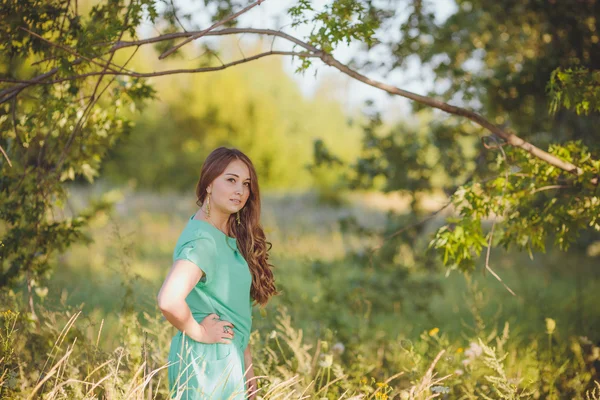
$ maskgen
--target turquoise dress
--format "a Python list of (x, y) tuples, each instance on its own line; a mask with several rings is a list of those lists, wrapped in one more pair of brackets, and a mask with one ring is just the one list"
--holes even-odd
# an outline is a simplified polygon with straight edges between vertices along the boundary
[(180, 395), (182, 400), (239, 400), (246, 399), (244, 352), (248, 344), (251, 327), (252, 303), (250, 293), (252, 278), (247, 263), (238, 249), (236, 239), (228, 236), (207, 221), (197, 220), (190, 217), (176, 244), (173, 256), (173, 261), (181, 259), (188, 260), (200, 268), (204, 273), (202, 278), (185, 299), (195, 320), (201, 322), (205, 316), (215, 312), (223, 320), (231, 322), (234, 326), (234, 337), (230, 344), (215, 343), (211, 344), (198, 342), (183, 335), (180, 330), (172, 339), (168, 358), (169, 364), (168, 373), (171, 398)]

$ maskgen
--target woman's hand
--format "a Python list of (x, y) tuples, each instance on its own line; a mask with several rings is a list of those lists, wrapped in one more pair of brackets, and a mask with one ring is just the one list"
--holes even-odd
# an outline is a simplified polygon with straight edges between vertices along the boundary
[(206, 316), (200, 323), (199, 337), (197, 338), (190, 336), (194, 340), (204, 343), (211, 344), (215, 343), (230, 344), (234, 336), (233, 325), (231, 322), (221, 320), (218, 314), (213, 313)]

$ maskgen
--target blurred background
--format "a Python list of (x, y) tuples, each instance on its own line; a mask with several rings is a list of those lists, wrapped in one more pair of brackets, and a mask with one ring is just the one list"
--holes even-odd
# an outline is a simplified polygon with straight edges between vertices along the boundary
[[(452, 375), (437, 386), (429, 381), (429, 393), (451, 398), (583, 398), (600, 378), (600, 269), (600, 234), (584, 229), (567, 251), (560, 251), (549, 238), (545, 253), (493, 247), (488, 263), (515, 295), (485, 269), (485, 250), (469, 273), (448, 269), (428, 247), (434, 233), (456, 210), (446, 205), (450, 191), (474, 176), (482, 180), (494, 175), (498, 152), (482, 148), (480, 130), (462, 120), (395, 98), (317, 63), (298, 74), (299, 59), (268, 57), (219, 72), (163, 76), (149, 79), (156, 98), (122, 110), (133, 125), (110, 147), (92, 183), (82, 175), (65, 184), (67, 200), (55, 208), (56, 216), (73, 217), (100, 200), (114, 205), (97, 213), (83, 232), (86, 239), (51, 257), (52, 272), (45, 278), (7, 288), (5, 311), (33, 307), (46, 325), (42, 329), (32, 320), (24, 325), (42, 330), (12, 348), (26, 355), (26, 346), (53, 344), (71, 317), (81, 310), (76, 326), (90, 346), (72, 366), (72, 376), (98, 362), (124, 347), (132, 359), (157, 368), (166, 360), (168, 342), (175, 331), (158, 312), (155, 298), (171, 265), (172, 249), (187, 219), (196, 211), (195, 187), (204, 158), (217, 146), (237, 147), (251, 158), (257, 170), (262, 197), (262, 223), (270, 243), (276, 283), (282, 293), (261, 310), (255, 307), (253, 320), (255, 357), (266, 388), (298, 372), (303, 377), (302, 386), (318, 380), (310, 398), (340, 398), (346, 388), (376, 398), (407, 398), (441, 349), (446, 352), (438, 361), (439, 376)], [(598, 67), (598, 15), (559, 1), (505, 2), (446, 0), (430, 4), (431, 19), (415, 21), (411, 31), (382, 30), (381, 41), (400, 41), (402, 45), (381, 54), (370, 53), (362, 60), (368, 76), (422, 94), (428, 93), (478, 111), (497, 124), (507, 124), (540, 147), (577, 139), (596, 150), (598, 115), (581, 116), (567, 110), (549, 115), (547, 87), (551, 72), (569, 57), (564, 49), (572, 49), (583, 63)], [(197, 67), (205, 44), (192, 43), (171, 59), (157, 60), (162, 48), (142, 47), (128, 65), (135, 70)], [(240, 26), (282, 28), (299, 37), (311, 33), (304, 27), (291, 27), (285, 13), (296, 1), (265, 2), (239, 19)], [(204, 38), (225, 59), (249, 56), (269, 48), (272, 42), (245, 35), (235, 38)], [(174, 3), (180, 15), (189, 14), (181, 23), (209, 24), (204, 4), (187, 0)], [(39, 363), (25, 385), (21, 375), (11, 372), (3, 383), (24, 394), (41, 377)], [(334, 54), (343, 62), (356, 61), (361, 44), (340, 45)], [(157, 26), (146, 21), (138, 27), (140, 37), (153, 37)], [(350, 378), (320, 393), (317, 389), (344, 373)], [(164, 397), (166, 372), (153, 390)], [(397, 18), (411, 19), (415, 12), (409, 6)], [(57, 361), (60, 346), (53, 345), (50, 360)], [(133, 365), (123, 382), (135, 382)], [(505, 387), (485, 377), (503, 376)], [(406, 374), (394, 381), (385, 381), (398, 371)], [(277, 358), (265, 350), (272, 348), (282, 353)], [(484, 229), (489, 230), (493, 221), (484, 220)], [(93, 2), (79, 2), (83, 11)], [(275, 342), (280, 334), (287, 347)], [(31, 364), (45, 359), (31, 356)]]

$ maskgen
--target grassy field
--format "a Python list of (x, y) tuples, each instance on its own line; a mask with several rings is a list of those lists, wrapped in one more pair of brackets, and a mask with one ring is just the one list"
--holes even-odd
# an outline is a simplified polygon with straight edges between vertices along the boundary
[[(172, 249), (186, 221), (196, 210), (193, 196), (162, 196), (150, 194), (129, 194), (118, 203), (115, 213), (98, 219), (90, 233), (95, 243), (85, 246), (77, 246), (63, 256), (51, 282), (50, 293), (66, 292), (70, 304), (85, 304), (85, 312), (108, 318), (123, 305), (127, 285), (134, 290), (129, 299), (139, 311), (154, 311), (156, 294), (171, 264)], [(361, 279), (361, 265), (348, 265), (345, 255), (347, 251), (376, 245), (380, 241), (341, 233), (337, 222), (339, 217), (355, 216), (362, 225), (376, 229), (385, 223), (385, 213), (402, 200), (373, 194), (354, 195), (348, 198), (349, 204), (340, 208), (319, 204), (315, 195), (308, 194), (274, 194), (264, 195), (262, 220), (268, 239), (273, 243), (272, 256), (276, 279), (284, 294), (274, 300), (266, 311), (272, 311), (282, 304), (289, 308), (296, 323), (309, 331), (314, 316), (334, 312), (351, 313), (352, 310), (340, 310), (344, 305), (324, 302), (326, 292), (335, 289), (344, 290), (343, 284), (351, 278)], [(554, 318), (566, 334), (582, 334), (594, 336), (600, 324), (600, 311), (595, 294), (600, 290), (600, 273), (595, 259), (575, 252), (567, 254), (550, 249), (547, 254), (536, 254), (532, 261), (526, 253), (496, 249), (492, 254), (492, 265), (517, 296), (513, 296), (489, 274), (475, 273), (472, 279), (482, 291), (486, 302), (481, 311), (486, 320), (496, 318), (520, 324), (528, 334), (543, 329), (544, 318)], [(467, 303), (471, 298), (464, 276), (455, 272), (446, 277), (445, 271), (437, 270), (433, 278), (440, 282), (443, 293), (432, 293), (428, 312), (414, 313), (409, 305), (394, 315), (378, 315), (378, 310), (372, 310), (372, 317), (382, 321), (382, 331), (409, 336), (440, 326), (452, 334), (460, 333), (463, 320), (470, 314)], [(80, 206), (86, 193), (76, 192), (72, 198), (75, 207)], [(326, 271), (323, 281), (314, 277), (315, 264)], [(411, 302), (394, 293), (384, 293), (390, 301)], [(257, 313), (256, 323), (261, 324), (262, 317)], [(333, 287), (323, 284), (331, 282), (340, 283)], [(388, 322), (395, 322), (390, 331)]]
[[(322, 366), (302, 375), (303, 384), (318, 380), (317, 373), (336, 372), (325, 381), (321, 374), (319, 388), (344, 371), (350, 378), (347, 386), (331, 385), (323, 398), (338, 398), (344, 389), (378, 398), (418, 398), (430, 393), (435, 381), (426, 369), (435, 361), (440, 375), (451, 374), (440, 388), (447, 398), (480, 398), (481, 392), (497, 399), (500, 393), (546, 398), (583, 398), (585, 391), (592, 389), (597, 369), (600, 316), (596, 293), (600, 290), (600, 273), (595, 259), (578, 252), (538, 254), (531, 260), (525, 253), (493, 251), (491, 264), (517, 296), (512, 295), (490, 275), (479, 271), (469, 278), (455, 272), (446, 277), (445, 270), (415, 268), (410, 281), (397, 283), (398, 292), (379, 287), (365, 274), (366, 266), (347, 256), (349, 250), (367, 249), (381, 242), (379, 238), (342, 233), (337, 219), (354, 215), (360, 224), (376, 230), (385, 224), (387, 210), (404, 211), (401, 198), (371, 194), (348, 195), (346, 205), (337, 208), (319, 203), (314, 193), (289, 194), (267, 193), (263, 198), (263, 225), (273, 246), (271, 261), (276, 265), (275, 278), (283, 294), (273, 300), (263, 312), (255, 309), (253, 343), (263, 373), (271, 377), (264, 382), (265, 387), (294, 376), (302, 362)], [(100, 216), (88, 232), (94, 243), (76, 246), (57, 259), (57, 268), (48, 285), (48, 294), (34, 297), (39, 307), (59, 311), (67, 307), (82, 312), (78, 322), (80, 331), (109, 355), (114, 349), (140, 346), (142, 329), (153, 337), (154, 365), (159, 366), (166, 358), (168, 341), (175, 330), (160, 316), (154, 299), (171, 264), (172, 249), (186, 221), (195, 211), (193, 192), (189, 196), (128, 193), (118, 202), (114, 214)], [(284, 359), (269, 360), (270, 341), (277, 331), (288, 345), (284, 351), (278, 341), (276, 348), (300, 361), (288, 365)], [(99, 192), (73, 190), (69, 207), (78, 209)], [(409, 286), (425, 279), (434, 281), (442, 289), (421, 293), (418, 299)], [(395, 384), (381, 383), (402, 370), (406, 376)], [(503, 378), (507, 387), (485, 380), (490, 375)], [(420, 382), (426, 386), (407, 397)], [(329, 366), (323, 359), (323, 354), (333, 357)]]

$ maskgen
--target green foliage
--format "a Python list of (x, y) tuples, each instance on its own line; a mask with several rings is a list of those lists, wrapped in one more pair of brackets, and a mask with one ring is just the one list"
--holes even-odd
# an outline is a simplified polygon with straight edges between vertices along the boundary
[[(379, 26), (380, 21), (375, 17), (375, 7), (369, 2), (364, 3), (354, 0), (334, 0), (330, 3), (326, 3), (320, 10), (315, 10), (310, 2), (305, 0), (299, 0), (296, 6), (289, 8), (288, 13), (292, 19), (292, 26), (311, 25), (311, 32), (308, 38), (308, 44), (330, 54), (340, 43), (350, 44), (355, 41), (363, 43), (370, 47), (376, 44), (375, 31)], [(304, 72), (312, 63), (310, 59), (303, 58), (302, 63), (296, 72)]]
[[(533, 0), (517, 4), (487, 0), (458, 1), (454, 14), (444, 21), (436, 21), (432, 3), (406, 1), (405, 6), (360, 0), (331, 0), (318, 8), (310, 2), (301, 0), (287, 11), (294, 27), (308, 26), (307, 43), (329, 54), (342, 44), (364, 44), (350, 64), (389, 70), (406, 65), (405, 60), (415, 54), (425, 66), (431, 67), (438, 81), (448, 80), (447, 88), (433, 94), (445, 100), (459, 99), (498, 124), (508, 123), (518, 132), (533, 132), (524, 138), (536, 138), (539, 147), (567, 146), (563, 139), (581, 140), (593, 157), (597, 151), (590, 141), (596, 117), (583, 117), (562, 111), (560, 120), (540, 116), (547, 109), (546, 86), (553, 97), (551, 111), (560, 105), (585, 115), (595, 110), (598, 61), (594, 50), (598, 41), (594, 17), (595, 1), (572, 5), (540, 6)], [(25, 233), (27, 253), (42, 255), (65, 248), (77, 236), (68, 228), (58, 235), (40, 225), (55, 200), (59, 205), (65, 196), (59, 186), (62, 181), (79, 177), (93, 181), (108, 150), (122, 139), (131, 128), (121, 108), (140, 106), (156, 92), (142, 80), (121, 80), (116, 77), (129, 61), (112, 65), (118, 58), (109, 50), (121, 40), (134, 38), (144, 16), (168, 33), (178, 29), (177, 7), (170, 5), (161, 15), (154, 0), (110, 0), (91, 5), (87, 14), (80, 14), (75, 4), (56, 1), (46, 2), (42, 8), (32, 1), (1, 3), (3, 15), (10, 15), (0, 26), (0, 33), (11, 39), (3, 43), (5, 85), (48, 72), (56, 85), (29, 85), (3, 90), (2, 144), (17, 166), (4, 176), (3, 189), (12, 196), (1, 205), (21, 204), (36, 187), (44, 199), (32, 201), (26, 221), (17, 225)], [(355, 162), (355, 177), (347, 180), (356, 187), (384, 187), (415, 191), (413, 210), (419, 195), (437, 188), (451, 192), (457, 187), (476, 188), (466, 180), (489, 179), (496, 167), (481, 162), (492, 157), (471, 152), (474, 144), (460, 138), (467, 133), (475, 136), (478, 132), (457, 122), (435, 121), (430, 133), (415, 130), (403, 140), (397, 140), (398, 134), (381, 139), (367, 135), (364, 149), (367, 156)], [(573, 201), (556, 199), (549, 205), (527, 200), (510, 189), (520, 190), (531, 181), (502, 182), (506, 205), (498, 203), (498, 192), (468, 195), (461, 202), (478, 199), (479, 203), (470, 205), (480, 218), (500, 211), (509, 222), (503, 225), (499, 243), (514, 243), (529, 249), (543, 247), (544, 238), (552, 233), (561, 247), (566, 249), (582, 226), (596, 226), (592, 211), (596, 200), (583, 180), (598, 173), (594, 164), (572, 183), (578, 192)], [(254, 100), (245, 112), (242, 126), (213, 110), (158, 127), (167, 131), (200, 122), (206, 131), (226, 127), (214, 142), (221, 143), (225, 135), (240, 139), (270, 183), (291, 180), (283, 175), (286, 166), (273, 155), (288, 142), (281, 137), (269, 143), (269, 150), (257, 149), (275, 136), (259, 122), (269, 120), (262, 101)], [(152, 153), (159, 155), (160, 144), (169, 148), (163, 158), (166, 176), (157, 176), (160, 182), (172, 175), (178, 155), (187, 153), (179, 167), (187, 171), (193, 171), (195, 150), (211, 143), (202, 132), (199, 138), (159, 138)], [(8, 224), (0, 285), (20, 276), (22, 262), (26, 270), (41, 275), (48, 264), (33, 265), (31, 259), (13, 252), (18, 230), (12, 226), (22, 219), (17, 210), (2, 217)], [(448, 262), (456, 262), (450, 254), (459, 254), (460, 265), (480, 253), (482, 238), (476, 222), (462, 222), (462, 231), (473, 235), (469, 241), (439, 239), (436, 243), (463, 243), (461, 248), (444, 249)], [(238, 0), (205, 1), (214, 21), (246, 4)], [(314, 171), (323, 188), (331, 182), (335, 194), (343, 185), (328, 171)], [(141, 167), (144, 182), (150, 187), (157, 186), (155, 169)], [(552, 169), (539, 165), (547, 173), (535, 181), (534, 187), (540, 189), (548, 177), (561, 178)], [(45, 230), (58, 242), (35, 243), (34, 236)], [(369, 60), (371, 49), (390, 57), (378, 65)], [(527, 169), (531, 161), (522, 155), (513, 157), (526, 165), (515, 164), (510, 168)], [(186, 176), (174, 183), (178, 188), (186, 187), (191, 178)], [(382, 34), (392, 28), (401, 33), (400, 39)], [(132, 171), (128, 150), (119, 156)], [(304, 71), (311, 62), (304, 58), (299, 69)], [(201, 62), (217, 62), (213, 54)], [(23, 67), (24, 62), (33, 62), (33, 67)], [(98, 78), (100, 71), (112, 73)], [(571, 152), (586, 153), (582, 147)], [(285, 132), (287, 127), (279, 127), (276, 132)]]
[[(581, 137), (591, 138), (590, 133), (569, 129), (574, 123), (574, 118), (565, 112), (559, 120), (547, 114), (548, 104), (546, 89), (553, 72), (559, 68), (563, 70), (576, 66), (594, 71), (600, 68), (596, 49), (598, 41), (597, 20), (592, 16), (596, 14), (597, 1), (573, 4), (563, 3), (541, 5), (535, 0), (518, 2), (483, 0), (458, 0), (456, 10), (445, 21), (435, 22), (433, 3), (419, 2), (410, 7), (407, 22), (402, 25), (403, 41), (391, 48), (398, 64), (404, 66), (404, 62), (410, 55), (417, 56), (427, 66), (433, 68), (437, 84), (431, 93), (446, 100), (454, 99), (479, 111), (497, 125), (507, 124), (525, 139), (533, 138), (540, 148), (550, 142)], [(580, 120), (590, 130), (598, 117)], [(535, 133), (552, 131), (556, 133), (545, 138)], [(586, 93), (586, 86), (579, 86), (580, 93)]]
[(584, 173), (579, 176), (569, 174), (521, 151), (506, 150), (506, 158), (498, 155), (498, 176), (481, 183), (476, 183), (463, 187), (452, 195), (451, 202), (461, 218), (448, 220), (453, 225), (440, 227), (430, 245), (440, 251), (445, 265), (466, 270), (472, 268), (482, 249), (489, 244), (482, 234), (481, 225), (485, 219), (494, 219), (496, 230), (487, 235), (494, 235), (494, 240), (507, 249), (513, 244), (528, 251), (531, 257), (534, 250), (544, 251), (548, 237), (552, 238), (555, 246), (565, 251), (578, 239), (580, 231), (588, 229), (600, 231), (598, 216), (600, 198), (597, 194), (597, 185), (591, 182), (600, 170), (600, 163), (581, 142), (570, 142), (562, 146), (554, 145), (549, 152), (582, 167)]
[[(47, 275), (50, 271), (49, 257), (56, 252), (62, 252), (75, 242), (90, 241), (81, 231), (97, 213), (110, 207), (110, 201), (100, 199), (78, 215), (60, 214), (69, 198), (64, 183), (78, 179), (89, 183), (94, 182), (104, 158), (119, 136), (124, 135), (131, 129), (131, 123), (124, 115), (124, 109), (142, 105), (143, 101), (154, 96), (154, 91), (142, 80), (110, 76), (73, 80), (70, 75), (90, 73), (100, 67), (86, 59), (105, 53), (112, 42), (134, 32), (146, 10), (151, 18), (155, 17), (154, 2), (146, 0), (128, 2), (112, 0), (92, 6), (88, 15), (79, 15), (76, 5), (64, 1), (35, 2), (31, 1), (1, 2), (2, 14), (7, 16), (0, 25), (0, 34), (11, 39), (0, 43), (3, 78), (25, 80), (46, 72), (56, 83), (52, 85), (26, 85), (13, 89), (2, 83), (3, 102), (0, 108), (0, 145), (7, 153), (12, 165), (3, 157), (0, 163), (0, 245), (0, 288), (12, 285), (25, 278), (30, 281)], [(83, 55), (76, 61), (75, 53)]]
[[(457, 2), (457, 9), (444, 21), (437, 21), (433, 3), (407, 1), (406, 18), (382, 4), (377, 11), (382, 19), (380, 27), (398, 26), (403, 36), (400, 42), (382, 40), (378, 45), (380, 52), (390, 51), (394, 67), (404, 67), (406, 58), (417, 56), (424, 66), (432, 68), (437, 84), (428, 95), (475, 109), (491, 122), (511, 131), (561, 159), (575, 164), (582, 172), (578, 175), (558, 169), (520, 149), (508, 148), (505, 142), (494, 136), (484, 137), (480, 129), (455, 117), (447, 118), (435, 113), (423, 113), (423, 105), (414, 106), (420, 113), (417, 127), (402, 122), (392, 127), (385, 127), (377, 113), (368, 108), (369, 122), (363, 126), (364, 134), (362, 155), (349, 166), (344, 178), (348, 187), (408, 192), (413, 199), (411, 206), (416, 217), (423, 216), (423, 210), (418, 207), (419, 199), (442, 192), (450, 196), (449, 202), (456, 214), (445, 221), (430, 242), (430, 247), (437, 250), (444, 265), (466, 271), (473, 269), (485, 247), (500, 245), (508, 249), (512, 245), (525, 250), (533, 257), (533, 251), (544, 251), (549, 240), (565, 251), (587, 230), (591, 231), (587, 238), (597, 237), (599, 199), (597, 194), (599, 149), (593, 134), (598, 123), (597, 102), (599, 61), (594, 50), (598, 42), (597, 22), (592, 16), (596, 2), (575, 5), (540, 6), (534, 0), (518, 3), (480, 0)], [(550, 115), (548, 109), (546, 89), (550, 95)], [(383, 36), (384, 30), (376, 30), (376, 37)], [(485, 223), (495, 227), (486, 233)]]
[(475, 269), (475, 262), (479, 257), (483, 248), (487, 246), (487, 242), (482, 232), (481, 223), (475, 219), (466, 218), (462, 219), (456, 218), (445, 221), (450, 224), (442, 227), (436, 232), (435, 238), (431, 241), (430, 246), (443, 252), (442, 262), (447, 265), (452, 269), (460, 269), (464, 271)]
[(551, 97), (550, 110), (550, 114), (554, 114), (562, 107), (573, 110), (579, 115), (587, 115), (594, 112), (600, 112), (600, 71), (591, 71), (586, 68), (575, 68), (561, 69), (559, 68), (552, 72), (550, 80), (548, 83), (548, 90)]
[[(79, 178), (93, 183), (108, 148), (114, 144), (115, 138), (130, 129), (129, 122), (120, 115), (122, 106), (132, 102), (131, 98), (140, 98), (125, 87), (114, 89), (116, 104), (112, 106), (101, 104), (88, 109), (68, 94), (69, 83), (29, 92), (45, 99), (42, 104), (22, 98), (12, 103), (3, 103), (0, 118), (0, 130), (5, 133), (2, 145), (6, 147), (12, 161), (12, 167), (3, 159), (0, 181), (0, 218), (3, 222), (3, 235), (0, 250), (3, 271), (0, 277), (0, 286), (6, 286), (17, 281), (27, 273), (31, 279), (45, 274), (49, 270), (48, 258), (52, 253), (64, 251), (71, 243), (85, 239), (80, 231), (97, 212), (110, 207), (110, 203), (101, 199), (88, 210), (73, 216), (59, 216), (51, 214), (56, 207), (63, 208), (69, 195), (63, 183)], [(14, 117), (20, 108), (27, 111), (20, 119)]]

